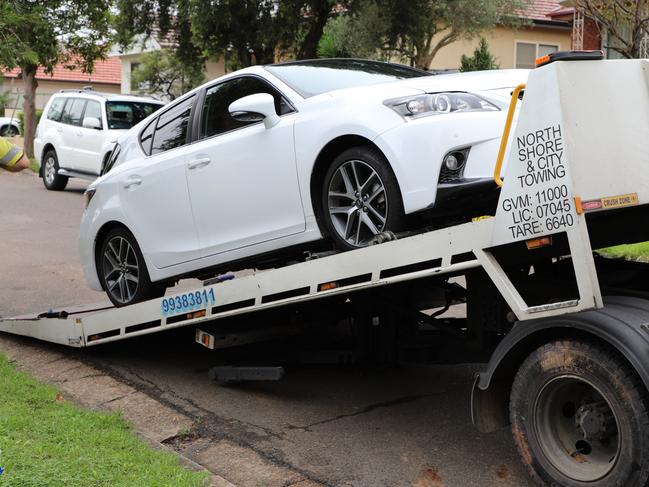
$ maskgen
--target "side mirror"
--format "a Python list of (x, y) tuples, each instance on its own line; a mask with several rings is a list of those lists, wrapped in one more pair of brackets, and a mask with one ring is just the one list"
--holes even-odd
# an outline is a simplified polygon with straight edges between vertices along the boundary
[(102, 129), (102, 126), (101, 122), (98, 118), (92, 117), (85, 117), (82, 122), (82, 126), (85, 128), (100, 130)]
[(229, 107), (229, 111), (232, 117), (236, 120), (244, 122), (252, 122), (263, 121), (267, 129), (271, 128), (279, 122), (281, 118), (276, 114), (274, 99), (272, 95), (265, 93), (258, 93), (241, 98), (233, 102)]

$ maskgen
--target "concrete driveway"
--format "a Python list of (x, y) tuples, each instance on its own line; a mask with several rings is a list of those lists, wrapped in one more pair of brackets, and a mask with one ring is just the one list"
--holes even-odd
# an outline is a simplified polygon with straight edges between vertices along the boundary
[[(207, 371), (216, 359), (212, 352), (194, 344), (191, 330), (179, 330), (166, 335), (150, 337), (72, 353), (195, 419), (195, 433), (172, 445), (240, 487), (329, 485), (334, 486), (388, 486), (447, 487), (532, 486), (516, 455), (508, 429), (484, 436), (471, 426), (469, 407), (471, 382), (478, 365), (397, 367), (387, 368), (318, 366), (290, 368), (284, 381), (224, 387), (208, 380)], [(72, 180), (65, 192), (47, 192), (38, 178), (29, 173), (12, 175), (0, 170), (0, 315), (6, 316), (77, 304), (106, 303), (106, 297), (85, 287), (78, 259), (77, 241), (84, 183)]]

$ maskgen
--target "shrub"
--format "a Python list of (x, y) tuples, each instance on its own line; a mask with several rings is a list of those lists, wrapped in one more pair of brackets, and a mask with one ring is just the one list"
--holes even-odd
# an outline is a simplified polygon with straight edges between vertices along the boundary
[[(18, 115), (19, 123), (19, 127), (20, 133), (23, 137), (24, 135), (24, 113), (21, 111)], [(36, 124), (37, 126), (43, 113), (43, 110), (37, 109), (35, 113)]]
[(462, 54), (460, 71), (463, 72), (497, 69), (500, 67), (496, 62), (496, 58), (490, 53), (486, 39), (484, 37), (480, 38), (479, 46), (476, 48), (472, 57), (468, 57)]

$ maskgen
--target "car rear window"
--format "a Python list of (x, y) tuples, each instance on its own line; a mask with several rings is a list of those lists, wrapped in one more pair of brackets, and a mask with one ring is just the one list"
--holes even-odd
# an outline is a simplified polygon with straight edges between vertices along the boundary
[(106, 107), (108, 126), (109, 129), (129, 129), (159, 109), (162, 105), (156, 103), (136, 102), (107, 102)]

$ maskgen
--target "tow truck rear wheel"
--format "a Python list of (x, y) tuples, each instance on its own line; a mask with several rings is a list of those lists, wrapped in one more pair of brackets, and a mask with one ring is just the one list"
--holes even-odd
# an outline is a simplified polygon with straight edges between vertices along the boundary
[(647, 391), (631, 367), (615, 351), (595, 342), (572, 340), (562, 340), (548, 343), (534, 351), (522, 364), (515, 377), (510, 398), (510, 416), (513, 436), (520, 455), (533, 478), (541, 485), (553, 487), (607, 487), (646, 486), (649, 478), (649, 413)]

